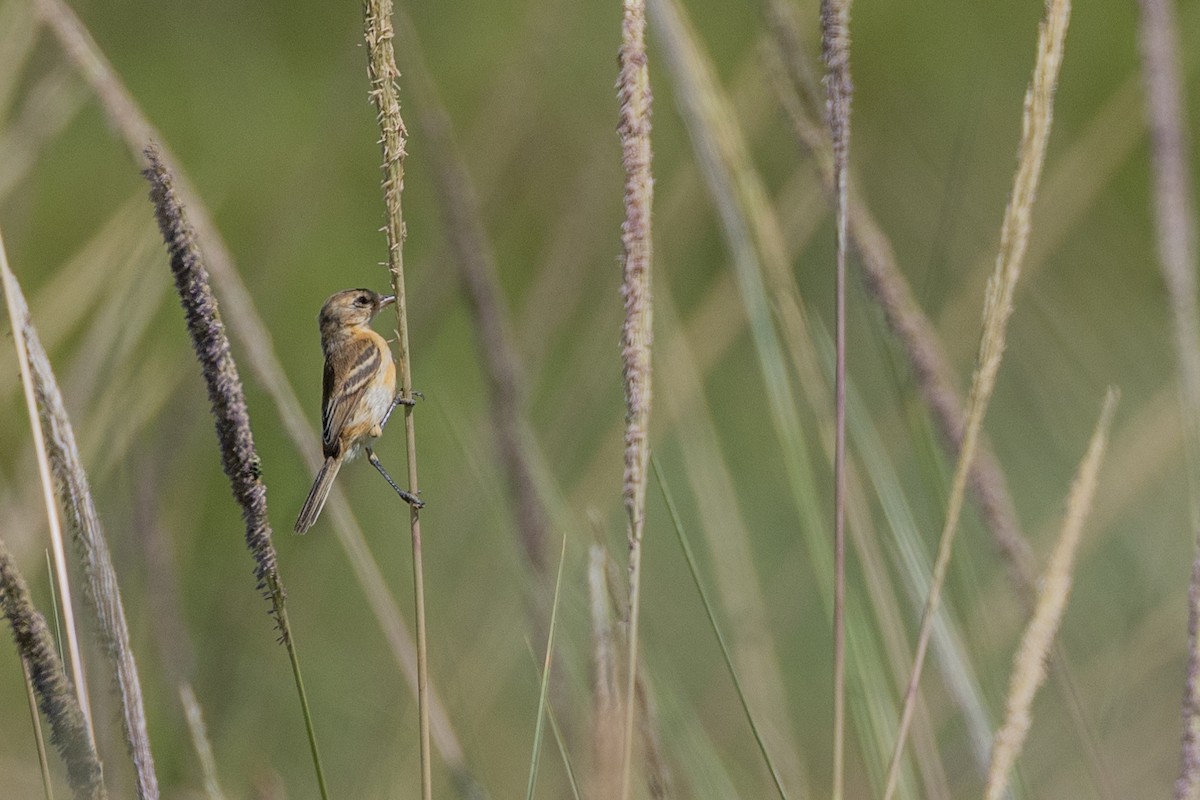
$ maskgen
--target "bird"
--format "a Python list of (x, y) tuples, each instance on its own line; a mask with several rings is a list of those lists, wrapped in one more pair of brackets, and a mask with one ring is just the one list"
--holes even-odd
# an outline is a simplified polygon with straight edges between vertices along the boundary
[(349, 289), (330, 296), (323, 305), (318, 318), (324, 359), (322, 411), (322, 442), (325, 461), (316, 477), (295, 524), (296, 533), (306, 533), (317, 520), (337, 475), (343, 465), (364, 450), (370, 462), (405, 501), (417, 509), (425, 504), (413, 494), (400, 488), (387, 472), (372, 449), (372, 442), (381, 436), (385, 424), (397, 405), (412, 405), (414, 401), (396, 393), (396, 368), (388, 342), (369, 325), (380, 310), (396, 301), (393, 295), (384, 296), (368, 289)]

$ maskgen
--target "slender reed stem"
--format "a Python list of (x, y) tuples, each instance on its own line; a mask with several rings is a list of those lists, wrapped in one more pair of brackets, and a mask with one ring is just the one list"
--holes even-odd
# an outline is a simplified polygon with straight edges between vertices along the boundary
[[(381, 137), (383, 178), (382, 187), (387, 214), (385, 227), (388, 249), (387, 264), (396, 301), (398, 357), (400, 373), (400, 395), (409, 400), (412, 396), (412, 379), (402, 247), (406, 235), (402, 212), (402, 194), (407, 133), (401, 114), (397, 81), (399, 75), (394, 54), (393, 5), (391, 0), (366, 0), (364, 7), (364, 36), (368, 51), (368, 72), (371, 86), (370, 97), (376, 108)], [(419, 509), (410, 505), (408, 509), (412, 544), (418, 671), (418, 696), (422, 799), (430, 800), (432, 796), (428, 675), (422, 545)], [(409, 491), (419, 495), (413, 405), (404, 406)]]
[(64, 545), (53, 479), (37, 404), (35, 382), (29, 359), (28, 346), (25, 336), (28, 313), (27, 308), (22, 314), (18, 287), (9, 266), (3, 238), (0, 234), (0, 282), (3, 288), (25, 394), (26, 404), (33, 436), (33, 442), (41, 480), (55, 566), (55, 576), (62, 602), (62, 615), (66, 631), (72, 678), (85, 728), (94, 747), (95, 740), (87, 689), (75, 620)]
[(888, 770), (884, 800), (890, 800), (896, 790), (908, 730), (912, 720), (922, 670), (948, 569), (970, 467), (981, 435), (982, 425), (1002, 359), (1012, 302), (1030, 232), (1032, 208), (1042, 170), (1052, 120), (1053, 98), (1061, 63), (1070, 10), (1070, 0), (1047, 0), (1044, 18), (1040, 24), (1035, 65), (1025, 99), (1022, 134), (1012, 192), (1002, 222), (1000, 248), (985, 298), (982, 335), (966, 411), (966, 423), (929, 591), (923, 611), (911, 674), (906, 689), (896, 740)]
[(625, 218), (622, 228), (623, 295), (626, 315), (621, 340), (626, 406), (624, 501), (628, 519), (629, 559), (629, 619), (621, 798), (629, 797), (632, 768), (641, 578), (641, 557), (649, 449), (649, 422), (652, 398), (651, 371), (652, 320), (651, 273), (652, 260), (651, 217), (653, 186), (651, 167), (651, 92), (645, 44), (645, 0), (623, 0), (622, 41), (619, 52), (618, 100), (620, 105), (618, 129), (625, 172)]
[(286, 608), (286, 594), (279, 572), (268, 514), (260, 460), (254, 442), (241, 380), (196, 239), (175, 189), (173, 177), (156, 145), (150, 144), (144, 154), (150, 166), (142, 173), (149, 183), (158, 224), (169, 253), (171, 267), (194, 348), (206, 382), (222, 458), (222, 464), (246, 526), (245, 541), (256, 563), (257, 587), (271, 605), (270, 611), (290, 659), (321, 798), (328, 800), (328, 791)]
[(850, 137), (850, 107), (852, 91), (849, 60), (849, 20), (850, 0), (822, 0), (821, 11), (823, 54), (827, 69), (827, 114), (834, 154), (834, 180), (836, 200), (835, 416), (834, 495), (834, 661), (833, 800), (842, 800), (844, 793), (845, 769), (846, 684), (845, 667), (845, 544), (846, 467), (845, 463), (846, 347), (845, 323), (847, 226), (848, 204), (847, 179)]

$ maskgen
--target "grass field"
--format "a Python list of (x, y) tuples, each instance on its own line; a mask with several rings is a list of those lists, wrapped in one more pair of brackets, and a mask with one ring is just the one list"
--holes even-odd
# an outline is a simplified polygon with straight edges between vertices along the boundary
[[(73, 3), (78, 28), (59, 0), (0, 0), (0, 235), (64, 397), (119, 582), (162, 798), (320, 797), (288, 657), (259, 593), (151, 204), (139, 154), (153, 136), (171, 156), (243, 379), (294, 640), (331, 798), (421, 797), (409, 511), (365, 461), (348, 466), (316, 528), (301, 538), (290, 531), (315, 473), (322, 361), (315, 315), (330, 293), (359, 285), (390, 293), (376, 111), (372, 105), (359, 3)], [(623, 174), (616, 88), (623, 3), (401, 3), (396, 18), (401, 111), (409, 131), (403, 197), (405, 276), (421, 510), (435, 796), (517, 798), (529, 785), (547, 634), (555, 638), (535, 787), (540, 797), (617, 797), (626, 686), (627, 520), (622, 496), (626, 416), (621, 345)], [(940, 799), (981, 795), (1020, 646), (1064, 529), (1069, 497), (1110, 386), (1121, 393), (1069, 573), (1070, 593), (1009, 789), (1013, 798), (1189, 797), (1179, 779), (1198, 492), (1186, 454), (1200, 442), (1188, 376), (1195, 360), (1195, 168), (1185, 129), (1200, 129), (1200, 4), (1177, 5), (1183, 139), (1148, 132), (1146, 61), (1165, 53), (1140, 14), (1158, 7), (1101, 0), (1072, 9), (1031, 226), (976, 463), (992, 501), (967, 491), (899, 771), (896, 797)], [(653, 401), (647, 434), (662, 480), (647, 472), (637, 640), (648, 705), (637, 705), (631, 797), (777, 797), (766, 750), (787, 798), (828, 797), (834, 781), (833, 486), (836, 223), (817, 1), (647, 0), (648, 76), (653, 95)], [(852, 121), (849, 154), (845, 798), (882, 797), (958, 460), (943, 438), (947, 409), (961, 415), (980, 349), (985, 297), (1022, 152), (1023, 103), (1037, 57), (1042, 4), (857, 4), (851, 10)], [(55, 632), (47, 515), (9, 313), (0, 345), (0, 537)], [(110, 797), (133, 797), (135, 779), (83, 575), (67, 546), (98, 750)], [(17, 650), (0, 649), (0, 796), (42, 798), (43, 784)], [(391, 423), (376, 452), (404, 486), (404, 424)], [(181, 689), (203, 714), (213, 772), (194, 741)], [(64, 765), (50, 748), (54, 796), (70, 796)], [(1177, 277), (1164, 279), (1159, 231), (1176, 251)], [(1156, 174), (1181, 179), (1180, 196), (1165, 195)], [(391, 310), (374, 327), (393, 337)]]

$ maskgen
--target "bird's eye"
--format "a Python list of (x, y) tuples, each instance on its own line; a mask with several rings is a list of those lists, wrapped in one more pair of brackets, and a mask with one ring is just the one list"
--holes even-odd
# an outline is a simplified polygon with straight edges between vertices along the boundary
[(366, 307), (372, 304), (369, 297), (365, 295), (360, 295), (355, 301), (357, 306), (362, 307)]

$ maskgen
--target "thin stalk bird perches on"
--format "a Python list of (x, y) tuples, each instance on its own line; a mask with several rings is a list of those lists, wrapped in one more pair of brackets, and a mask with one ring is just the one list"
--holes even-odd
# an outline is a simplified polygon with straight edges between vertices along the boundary
[[(364, 5), (364, 38), (367, 48), (371, 99), (376, 108), (382, 154), (382, 189), (386, 212), (385, 230), (388, 248), (388, 265), (395, 300), (400, 396), (411, 400), (413, 388), (402, 248), (406, 230), (403, 219), (402, 198), (407, 132), (400, 110), (398, 76), (394, 48), (393, 5), (391, 0), (367, 0)], [(410, 504), (409, 517), (413, 564), (413, 587), (416, 624), (418, 709), (422, 799), (432, 799), (432, 773), (430, 749), (430, 718), (422, 539), (419, 506)], [(405, 409), (404, 419), (409, 491), (419, 496), (414, 420), (410, 404)]]

